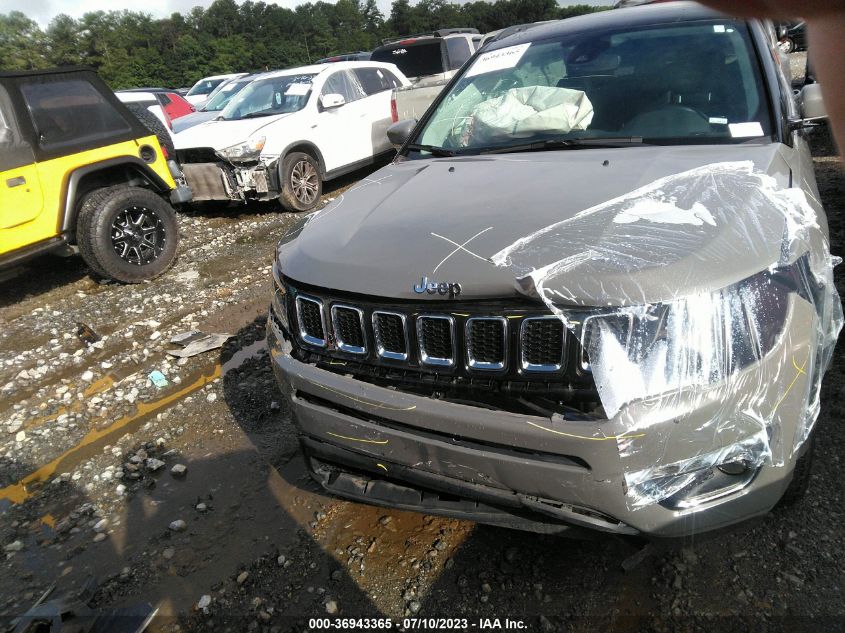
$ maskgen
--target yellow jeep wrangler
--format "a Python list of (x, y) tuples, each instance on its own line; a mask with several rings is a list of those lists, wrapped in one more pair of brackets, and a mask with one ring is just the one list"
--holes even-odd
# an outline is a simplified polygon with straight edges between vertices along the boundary
[(178, 237), (174, 206), (191, 200), (191, 191), (185, 183), (177, 163), (162, 148), (159, 138), (166, 139), (167, 132), (152, 115), (143, 122), (125, 107), (92, 69), (77, 68), (0, 74), (0, 268), (15, 265), (35, 255), (51, 252), (66, 254), (78, 251), (95, 274), (126, 283), (137, 283), (154, 277), (165, 271), (175, 259)]

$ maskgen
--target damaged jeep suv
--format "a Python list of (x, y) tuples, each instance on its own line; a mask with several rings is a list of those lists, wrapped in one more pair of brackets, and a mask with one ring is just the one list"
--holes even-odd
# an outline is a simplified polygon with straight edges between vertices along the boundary
[(820, 206), (804, 130), (824, 113), (817, 86), (805, 89), (797, 103), (763, 24), (732, 19), (692, 3), (674, 2), (588, 15), (541, 26), (504, 38), (477, 53), (417, 124), (399, 121), (389, 132), (404, 144), (395, 161), (299, 224), (277, 247), (268, 338), (275, 371), (285, 393), (313, 476), (330, 492), (359, 501), (542, 531), (563, 531), (573, 526), (621, 534), (673, 537), (723, 527), (767, 512), (781, 500), (799, 498), (808, 479), (821, 382), (842, 324), (842, 309), (834, 287), (825, 216)]

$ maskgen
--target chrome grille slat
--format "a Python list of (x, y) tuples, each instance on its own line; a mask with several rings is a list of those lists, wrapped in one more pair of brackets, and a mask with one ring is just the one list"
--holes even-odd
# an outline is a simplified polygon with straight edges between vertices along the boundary
[(425, 314), (418, 316), (416, 320), (418, 345), (421, 363), (428, 365), (450, 367), (455, 365), (455, 322), (453, 316)]
[(503, 317), (473, 317), (466, 320), (466, 333), (465, 337), (467, 358), (467, 365), (472, 369), (491, 371), (505, 369), (507, 362), (508, 349), (507, 342), (507, 320)]
[(380, 358), (399, 361), (407, 361), (409, 357), (409, 346), (405, 314), (378, 310), (373, 312), (372, 319), (375, 342), (376, 352)]
[(339, 350), (348, 353), (359, 355), (367, 354), (366, 335), (364, 328), (363, 310), (350, 305), (334, 303), (331, 308), (332, 323), (336, 345)]
[[(566, 348), (566, 333), (563, 324), (557, 316), (544, 316), (542, 317), (531, 317), (523, 319), (520, 328), (520, 358), (522, 370), (526, 372), (554, 372), (559, 371), (564, 367)], [(559, 349), (559, 353), (554, 353), (555, 349)]]
[(296, 306), (297, 320), (300, 336), (306, 343), (319, 347), (326, 347), (326, 333), (325, 321), (322, 302), (318, 299), (299, 295), (296, 299)]

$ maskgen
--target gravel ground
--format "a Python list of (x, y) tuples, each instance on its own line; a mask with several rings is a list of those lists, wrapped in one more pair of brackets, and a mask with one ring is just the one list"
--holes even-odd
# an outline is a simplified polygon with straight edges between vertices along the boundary
[[(273, 244), (296, 218), (271, 207), (205, 208), (179, 217), (182, 242), (178, 264), (158, 281), (132, 287), (98, 283), (78, 259), (41, 259), (0, 279), (0, 547), (0, 629), (55, 583), (55, 596), (78, 590), (90, 575), (100, 580), (93, 602), (97, 607), (122, 607), (148, 601), (160, 609), (151, 631), (305, 631), (312, 616), (468, 617), (467, 629), (480, 628), (486, 618), (524, 618), (532, 630), (684, 631), (689, 630), (843, 630), (845, 623), (842, 464), (845, 442), (837, 427), (842, 417), (845, 360), (839, 349), (824, 385), (817, 454), (807, 499), (733, 530), (641, 552), (639, 543), (605, 538), (577, 542), (404, 512), (388, 511), (326, 497), (309, 480), (262, 342)], [(829, 218), (833, 253), (845, 254), (845, 178), (824, 131), (813, 138), (817, 178)], [(234, 335), (220, 348), (182, 362), (166, 354), (171, 336), (194, 329)], [(89, 346), (76, 335), (79, 322), (95, 330), (102, 340)], [(643, 561), (625, 573), (620, 562), (642, 552)], [(148, 374), (160, 370), (169, 384), (156, 388)], [(328, 200), (363, 174), (358, 173), (325, 195)], [(790, 62), (803, 73), (803, 55), (795, 54)], [(836, 270), (841, 292), (845, 277)]]

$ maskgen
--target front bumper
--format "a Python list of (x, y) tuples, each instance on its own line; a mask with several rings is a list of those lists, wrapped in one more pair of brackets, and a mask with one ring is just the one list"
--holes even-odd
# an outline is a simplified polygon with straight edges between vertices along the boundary
[[(676, 398), (670, 411), (649, 402), (632, 403), (613, 419), (586, 422), (564, 421), (456, 404), (385, 388), (299, 362), (290, 356), (290, 344), (272, 319), (268, 322), (268, 343), (275, 373), (287, 398), (315, 478), (330, 492), (367, 502), (530, 529), (544, 524), (550, 532), (570, 524), (613, 533), (676, 537), (721, 528), (768, 512), (779, 500), (791, 479), (795, 455), (782, 465), (763, 464), (748, 484), (731, 494), (682, 509), (664, 503), (632, 504), (625, 476), (656, 464), (679, 460), (719, 447), (693, 446), (679, 440), (676, 431), (679, 414), (692, 426), (717, 418), (725, 402), (698, 392), (688, 403)], [(777, 348), (760, 363), (780, 363), (794, 354), (807, 355), (813, 314), (794, 304), (789, 326)], [(798, 372), (778, 408), (782, 429), (773, 442), (792, 442), (796, 422), (805, 406), (810, 377)], [(647, 433), (635, 441), (619, 439), (630, 429), (621, 418), (648, 420)]]
[(278, 184), (274, 169), (261, 163), (251, 166), (240, 166), (218, 161), (219, 162), (187, 163), (183, 164), (182, 169), (187, 182), (193, 188), (194, 201), (233, 201), (266, 200), (278, 197)]

